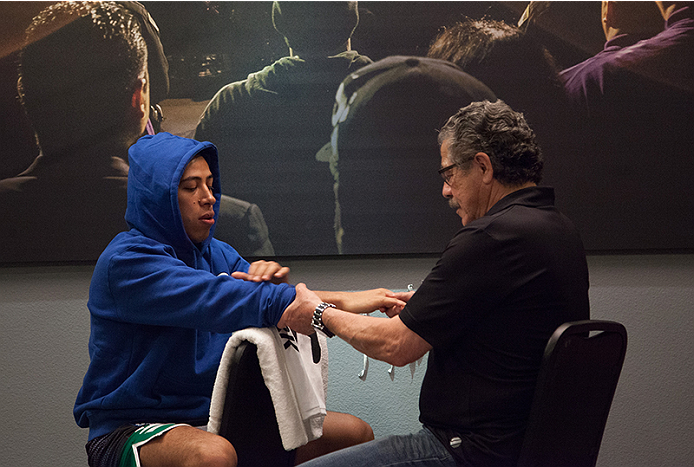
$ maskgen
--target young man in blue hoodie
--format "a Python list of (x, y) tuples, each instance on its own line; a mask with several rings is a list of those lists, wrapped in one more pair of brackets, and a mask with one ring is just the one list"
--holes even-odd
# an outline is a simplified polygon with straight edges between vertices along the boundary
[[(162, 133), (141, 138), (129, 151), (128, 199), (126, 219), (131, 230), (118, 234), (101, 255), (94, 270), (88, 304), (91, 316), (90, 363), (75, 405), (74, 414), (79, 427), (90, 427), (87, 449), (90, 466), (236, 466), (236, 454), (232, 445), (225, 439), (197, 428), (207, 423), (212, 388), (223, 349), (232, 332), (249, 327), (285, 327), (285, 314), (316, 308), (316, 296), (301, 283), (295, 287), (287, 284), (289, 270), (274, 262), (247, 263), (231, 246), (213, 238), (221, 192), (216, 146)], [(296, 463), (336, 449), (374, 439), (369, 425), (352, 415), (329, 412), (325, 420), (323, 437), (297, 449)], [(356, 313), (402, 308), (404, 302), (385, 288), (356, 293), (316, 292), (320, 299)], [(310, 335), (312, 327), (294, 330)]]

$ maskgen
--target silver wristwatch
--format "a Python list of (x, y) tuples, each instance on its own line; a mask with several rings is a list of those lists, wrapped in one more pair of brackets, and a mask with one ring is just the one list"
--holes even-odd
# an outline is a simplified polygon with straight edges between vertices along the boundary
[(320, 331), (328, 337), (333, 337), (334, 335), (325, 325), (322, 318), (322, 315), (325, 309), (329, 307), (336, 308), (336, 306), (330, 303), (322, 302), (316, 307), (314, 311), (312, 320), (311, 325), (316, 331)]

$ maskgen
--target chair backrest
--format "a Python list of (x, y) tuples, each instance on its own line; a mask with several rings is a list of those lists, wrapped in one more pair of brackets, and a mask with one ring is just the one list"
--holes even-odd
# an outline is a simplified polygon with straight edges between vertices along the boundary
[(236, 349), (229, 367), (228, 384), (221, 419), (219, 434), (231, 442), (238, 455), (238, 467), (292, 466), (294, 459), (294, 451), (285, 451), (282, 444), (277, 421), (270, 393), (265, 384), (257, 355), (257, 346), (244, 340)]
[(608, 321), (586, 320), (566, 323), (560, 326), (551, 337), (546, 347), (538, 379), (528, 425), (517, 467), (595, 467), (604, 430), (625, 356), (627, 341), (626, 329), (619, 323)]

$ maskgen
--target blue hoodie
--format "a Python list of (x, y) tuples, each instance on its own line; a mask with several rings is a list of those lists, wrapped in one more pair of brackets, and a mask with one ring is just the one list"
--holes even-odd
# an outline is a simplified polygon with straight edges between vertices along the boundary
[(249, 264), (230, 246), (213, 238), (214, 226), (208, 238), (200, 244), (194, 244), (185, 232), (178, 205), (178, 185), (185, 168), (193, 157), (200, 154), (207, 160), (214, 178), (215, 221), (218, 215), (221, 190), (216, 148), (209, 142), (202, 143), (164, 133), (141, 138), (130, 150), (126, 217), (130, 230), (117, 235), (100, 256), (92, 277), (88, 305), (91, 317), (89, 348), (91, 362), (76, 400), (74, 415), (79, 426), (90, 428), (89, 439), (105, 434), (124, 424), (147, 422), (187, 422), (193, 424), (205, 424), (208, 417), (210, 398), (218, 365), (226, 342), (233, 331), (249, 327), (266, 327), (275, 325), (296, 295), (293, 286), (241, 281), (228, 276), (234, 271), (248, 271)]

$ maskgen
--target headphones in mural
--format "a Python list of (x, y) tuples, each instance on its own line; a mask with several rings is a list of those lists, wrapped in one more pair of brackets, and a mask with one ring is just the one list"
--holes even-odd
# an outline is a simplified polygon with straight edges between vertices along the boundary
[(161, 42), (159, 28), (147, 10), (141, 3), (134, 1), (119, 1), (118, 4), (129, 10), (138, 21), (141, 31), (142, 36), (146, 43), (148, 55), (148, 70), (150, 82), (150, 119), (155, 131), (159, 132), (161, 128), (161, 123), (163, 119), (163, 114), (159, 102), (167, 98), (169, 91), (169, 68), (168, 61), (164, 53), (163, 46)]

